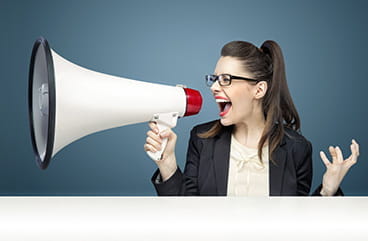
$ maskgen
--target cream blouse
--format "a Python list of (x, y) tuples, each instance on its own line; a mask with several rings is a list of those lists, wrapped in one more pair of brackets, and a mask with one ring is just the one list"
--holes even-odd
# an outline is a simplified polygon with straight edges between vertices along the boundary
[(268, 146), (263, 147), (262, 152), (262, 163), (258, 156), (258, 148), (250, 148), (243, 145), (237, 141), (232, 134), (231, 140), (231, 144), (230, 157), (228, 181), (227, 196), (269, 196), (269, 169)]

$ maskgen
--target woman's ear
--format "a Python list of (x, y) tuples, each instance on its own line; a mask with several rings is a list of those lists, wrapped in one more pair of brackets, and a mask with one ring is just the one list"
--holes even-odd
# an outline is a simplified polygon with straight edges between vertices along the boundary
[(261, 81), (256, 84), (256, 89), (255, 87), (256, 91), (255, 96), (256, 99), (260, 99), (264, 97), (267, 91), (268, 86), (266, 81)]

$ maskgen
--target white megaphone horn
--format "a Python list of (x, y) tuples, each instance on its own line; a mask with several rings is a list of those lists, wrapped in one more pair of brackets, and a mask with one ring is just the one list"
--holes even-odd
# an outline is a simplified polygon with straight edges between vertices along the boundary
[[(126, 125), (151, 121), (156, 121), (160, 131), (176, 126), (177, 118), (196, 114), (201, 110), (202, 100), (200, 92), (181, 86), (170, 86), (139, 81), (105, 74), (93, 71), (74, 64), (61, 57), (52, 50), (46, 40), (41, 37), (35, 42), (32, 52), (29, 75), (28, 105), (32, 144), (36, 159), (41, 169), (46, 169), (54, 155), (65, 146), (80, 138), (95, 132)], [(147, 152), (152, 159), (160, 159), (166, 143), (164, 143), (162, 151), (154, 153)]]

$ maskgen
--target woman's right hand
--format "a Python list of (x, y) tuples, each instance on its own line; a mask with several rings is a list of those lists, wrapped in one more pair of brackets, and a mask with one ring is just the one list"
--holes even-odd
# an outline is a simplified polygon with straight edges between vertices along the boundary
[(160, 171), (161, 176), (163, 181), (165, 181), (171, 177), (175, 172), (177, 170), (177, 166), (175, 152), (175, 148), (177, 137), (175, 133), (170, 129), (165, 130), (160, 133), (156, 123), (154, 122), (149, 122), (150, 129), (147, 133), (146, 143), (144, 145), (144, 150), (154, 152), (161, 150), (161, 146), (163, 138), (168, 138), (168, 142), (160, 160), (155, 160), (155, 164), (156, 163)]

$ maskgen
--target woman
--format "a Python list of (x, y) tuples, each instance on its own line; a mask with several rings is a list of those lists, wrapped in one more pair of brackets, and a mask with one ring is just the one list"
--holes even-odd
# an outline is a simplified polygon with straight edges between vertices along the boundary
[[(184, 172), (177, 166), (175, 152), (176, 134), (170, 129), (159, 134), (156, 124), (152, 122), (149, 125), (151, 129), (147, 134), (145, 150), (154, 152), (161, 149), (162, 138), (168, 138), (168, 143), (160, 161), (156, 161), (158, 169), (152, 178), (158, 195), (183, 195), (276, 196), (284, 196), (309, 195), (312, 178), (312, 144), (300, 134), (300, 120), (287, 86), (283, 56), (280, 47), (276, 42), (267, 40), (258, 48), (251, 43), (240, 41), (234, 41), (227, 44), (222, 48), (221, 56), (217, 63), (214, 75), (206, 75), (206, 81), (220, 109), (220, 119), (194, 127), (191, 132)], [(344, 195), (339, 188), (340, 183), (351, 166), (356, 163), (359, 152), (359, 145), (352, 139), (351, 156), (344, 161), (340, 147), (328, 147), (333, 161), (329, 161), (324, 153), (319, 153), (327, 169), (322, 183), (312, 194), (325, 196)]]

